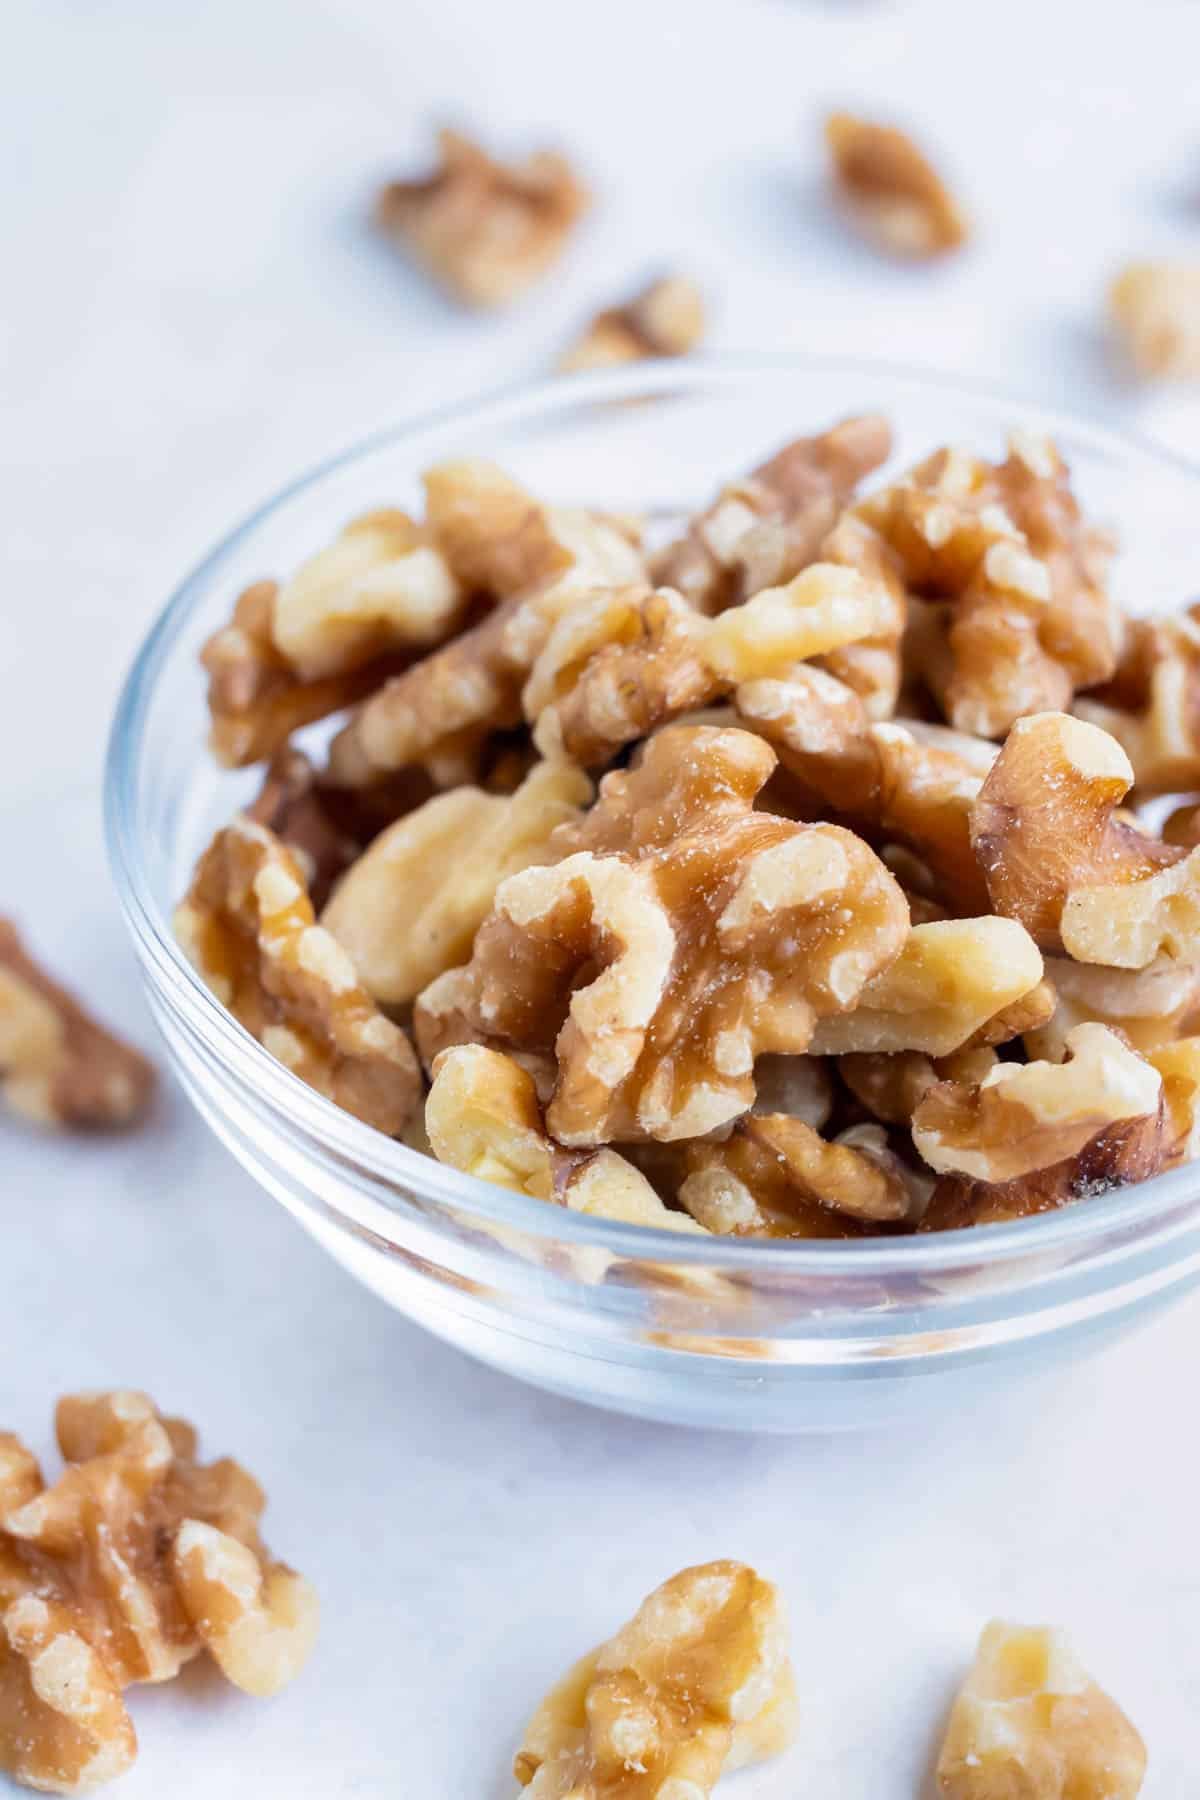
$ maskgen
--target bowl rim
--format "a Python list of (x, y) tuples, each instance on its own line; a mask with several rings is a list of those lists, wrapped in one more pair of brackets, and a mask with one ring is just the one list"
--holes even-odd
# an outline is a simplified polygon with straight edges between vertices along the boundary
[[(579, 1247), (594, 1246), (626, 1261), (680, 1264), (810, 1278), (832, 1270), (873, 1278), (923, 1273), (963, 1263), (979, 1267), (1054, 1250), (1067, 1252), (1132, 1228), (1152, 1226), (1187, 1198), (1196, 1174), (1187, 1164), (1138, 1184), (1023, 1220), (914, 1237), (780, 1241), (698, 1236), (589, 1216), (481, 1181), (393, 1139), (341, 1109), (277, 1061), (221, 1004), (185, 956), (148, 880), (138, 841), (136, 803), (143, 735), (158, 679), (220, 564), (283, 507), (332, 476), (380, 452), (460, 428), (464, 435), (590, 405), (726, 386), (774, 374), (871, 380), (997, 410), (1105, 455), (1200, 482), (1200, 462), (1136, 432), (1116, 429), (972, 377), (881, 359), (796, 352), (700, 353), (696, 355), (507, 384), (381, 428), (324, 458), (268, 496), (210, 548), (182, 579), (146, 633), (123, 682), (110, 727), (103, 778), (105, 835), (118, 898), (144, 963), (166, 984), (172, 1001), (262, 1101), (385, 1189), (407, 1184), (426, 1200), (524, 1235)], [(378, 1231), (377, 1207), (387, 1194), (374, 1194), (370, 1229)]]

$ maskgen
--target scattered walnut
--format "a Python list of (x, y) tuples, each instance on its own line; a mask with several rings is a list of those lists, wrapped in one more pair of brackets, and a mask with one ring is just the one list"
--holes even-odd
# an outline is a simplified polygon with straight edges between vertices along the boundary
[(881, 249), (895, 256), (928, 258), (956, 250), (967, 240), (968, 226), (960, 208), (930, 162), (905, 132), (837, 111), (826, 120), (825, 135), (832, 162), (836, 193), (858, 227)]
[(1109, 293), (1109, 314), (1120, 345), (1137, 373), (1143, 377), (1193, 378), (1200, 375), (1200, 266), (1159, 261), (1128, 264), (1113, 281)]
[(469, 956), (474, 933), (488, 912), (498, 883), (521, 868), (547, 860), (549, 835), (591, 798), (591, 782), (570, 765), (538, 764), (513, 796), (490, 795), (475, 787), (462, 787), (433, 799), (380, 834), (348, 871), (322, 915), (322, 924), (351, 956), (361, 981), (375, 1000), (390, 1006), (412, 1000), (433, 979)]
[(296, 862), (272, 832), (241, 815), (216, 836), (197, 866), (188, 894), (175, 913), (175, 928), (181, 944), (214, 993), (248, 1031), (300, 1078), (359, 1118), (390, 1134), (399, 1130), (414, 1110), (422, 1088), (415, 1055), (403, 1031), (384, 1016), (356, 975), (351, 959), (327, 930), (318, 926)]
[(533, 1800), (582, 1800), (603, 1795), (615, 1800), (705, 1800), (722, 1773), (781, 1752), (796, 1734), (796, 1704), (782, 1604), (775, 1589), (744, 1564), (722, 1561), (681, 1571), (649, 1596), (629, 1623), (597, 1651), (581, 1660), (548, 1695), (530, 1721), (514, 1763), (514, 1775)]
[(953, 1706), (937, 1769), (938, 1790), (950, 1800), (1091, 1800), (1135, 1800), (1141, 1789), (1148, 1757), (1140, 1735), (1111, 1698), (1087, 1675), (1061, 1631), (992, 1622), (982, 1632), (973, 1667)]
[(610, 367), (648, 358), (682, 356), (695, 349), (707, 329), (703, 296), (696, 283), (683, 275), (656, 279), (627, 302), (597, 314), (573, 347), (560, 359), (559, 368), (565, 371)]
[[(971, 837), (997, 913), (1020, 920), (1043, 949), (1060, 950), (1063, 909), (1078, 888), (1096, 895), (1084, 910), (1091, 916), (1106, 911), (1127, 884), (1145, 885), (1145, 878), (1175, 863), (1184, 855), (1113, 815), (1133, 780), (1129, 761), (1118, 744), (1103, 731), (1064, 714), (1048, 713), (1023, 718), (1014, 725), (972, 809)], [(1106, 961), (1105, 956), (1085, 956), (1081, 960)]]
[(901, 954), (863, 989), (853, 1010), (820, 1020), (811, 1047), (816, 1054), (918, 1050), (932, 1057), (943, 1057), (967, 1044), (1001, 1012), (1033, 990), (1042, 978), (1042, 959), (1027, 932), (1013, 921), (989, 916), (975, 919), (936, 921), (911, 928)]
[(1176, 792), (1200, 786), (1200, 607), (1199, 603), (1176, 615), (1129, 621), (1123, 656), (1111, 683), (1076, 700), (1077, 716), (1115, 736), (1130, 758), (1139, 796)]
[(652, 572), (657, 583), (678, 590), (696, 610), (712, 615), (765, 587), (784, 584), (813, 560), (859, 482), (891, 454), (891, 432), (886, 420), (876, 415), (847, 418), (820, 435), (793, 441), (741, 481), (724, 488), (712, 504), (692, 520), (683, 536), (664, 548), (654, 560)]
[(167, 1680), (206, 1646), (232, 1681), (252, 1693), (273, 1693), (296, 1673), (315, 1641), (318, 1603), (304, 1579), (269, 1559), (257, 1532), (265, 1497), (250, 1475), (228, 1458), (203, 1467), (197, 1462), (195, 1433), (181, 1421), (162, 1418), (144, 1394), (117, 1392), (66, 1396), (59, 1404), (55, 1425), (67, 1469), (53, 1487), (43, 1487), (35, 1462), (13, 1437), (0, 1438), (0, 1766), (28, 1785), (59, 1793), (82, 1792), (122, 1772), (133, 1760), (137, 1744), (120, 1693), (130, 1683)]
[(124, 1128), (141, 1120), (151, 1102), (156, 1082), (155, 1071), (146, 1058), (102, 1027), (28, 956), (14, 924), (0, 916), (0, 1095), (14, 1111), (40, 1124), (71, 1129), (91, 1130)]
[(516, 163), (502, 164), (461, 133), (447, 127), (438, 133), (441, 166), (425, 179), (393, 182), (382, 189), (375, 204), (377, 226), (461, 302), (478, 307), (504, 306), (516, 299), (560, 258), (571, 233), (590, 202), (588, 193), (563, 154), (543, 149)]
[(605, 777), (598, 802), (580, 825), (560, 833), (565, 860), (551, 868), (526, 870), (503, 883), (475, 943), (471, 969), (473, 1019), (479, 1032), (525, 1051), (556, 1049), (560, 1075), (547, 1117), (554, 1136), (573, 1146), (651, 1137), (666, 1141), (702, 1134), (734, 1118), (752, 1103), (755, 1055), (805, 1051), (818, 1018), (853, 1007), (863, 986), (899, 952), (908, 911), (894, 879), (861, 841), (837, 827), (797, 825), (751, 809), (775, 761), (769, 747), (747, 733), (704, 727), (670, 727), (650, 739), (636, 768)]
[(1038, 1025), (1024, 1027), (1025, 1044), (1032, 1057), (1061, 1062), (1070, 1030), (1080, 1023), (1096, 1022), (1117, 1027), (1138, 1051), (1146, 1055), (1174, 1041), (1200, 1014), (1200, 964), (1165, 959), (1138, 970), (1108, 968), (1056, 957), (1047, 959), (1047, 974), (1056, 999), (1053, 1013)]

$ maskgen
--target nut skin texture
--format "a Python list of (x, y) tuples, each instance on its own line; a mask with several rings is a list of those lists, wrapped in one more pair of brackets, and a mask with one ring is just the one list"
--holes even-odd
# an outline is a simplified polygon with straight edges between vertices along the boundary
[(960, 208), (930, 162), (905, 132), (838, 111), (827, 118), (825, 132), (837, 196), (859, 230), (879, 249), (896, 257), (923, 259), (941, 256), (959, 249), (968, 237), (968, 226)]
[(581, 1660), (550, 1693), (529, 1722), (513, 1771), (533, 1800), (706, 1800), (721, 1774), (786, 1749), (796, 1731), (796, 1707), (782, 1606), (775, 1589), (744, 1564), (721, 1561), (681, 1571), (649, 1596), (632, 1620), (599, 1650)]
[(1135, 1800), (1141, 1790), (1148, 1758), (1141, 1736), (1112, 1699), (1085, 1673), (1062, 1632), (992, 1621), (982, 1633), (974, 1664), (953, 1706), (937, 1767), (938, 1789), (946, 1800)]
[(1129, 263), (1114, 280), (1109, 291), (1109, 315), (1115, 338), (1126, 362), (1138, 376), (1148, 379), (1194, 379), (1200, 376), (1200, 265), (1166, 262)]
[(805, 1051), (819, 1017), (853, 1006), (863, 986), (897, 954), (906, 932), (907, 908), (898, 885), (861, 841), (833, 826), (798, 826), (751, 809), (775, 762), (769, 746), (743, 732), (680, 725), (657, 733), (634, 769), (605, 777), (597, 804), (581, 824), (562, 833), (566, 859), (549, 870), (528, 871), (501, 885), (470, 962), (474, 1022), (480, 1033), (524, 1050), (556, 1050), (560, 1075), (547, 1116), (552, 1133), (563, 1143), (579, 1145), (699, 1136), (735, 1118), (754, 1102), (753, 1063), (757, 1054)]
[(148, 1112), (157, 1084), (156, 1072), (148, 1060), (95, 1021), (71, 995), (48, 976), (27, 952), (14, 924), (0, 916), (0, 1095), (15, 1114), (51, 1129), (90, 1131), (122, 1130), (137, 1124)]
[(422, 1085), (415, 1054), (404, 1032), (384, 1016), (356, 975), (352, 962), (328, 931), (318, 925), (297, 863), (268, 829), (240, 815), (217, 835), (197, 866), (191, 888), (174, 915), (177, 937), (199, 973), (241, 1024), (305, 1082), (366, 1122), (391, 1135), (399, 1131), (416, 1110)]
[(444, 127), (437, 135), (441, 165), (425, 179), (393, 182), (382, 188), (374, 207), (377, 228), (415, 261), (454, 298), (471, 307), (487, 309), (510, 305), (558, 261), (589, 203), (589, 195), (567, 158), (557, 151), (541, 150), (516, 163), (500, 163), (460, 131)]
[(707, 322), (703, 296), (697, 284), (686, 276), (659, 277), (622, 304), (598, 313), (558, 364), (563, 372), (618, 366), (649, 358), (682, 356), (697, 348), (705, 333)]
[[(0, 1437), (0, 1766), (26, 1785), (57, 1793), (82, 1793), (123, 1772), (133, 1760), (137, 1743), (120, 1694), (129, 1684), (170, 1679), (208, 1644), (232, 1681), (252, 1692), (272, 1691), (297, 1671), (315, 1636), (316, 1603), (308, 1584), (268, 1558), (257, 1532), (265, 1496), (245, 1470), (227, 1458), (205, 1466), (197, 1462), (195, 1432), (182, 1421), (164, 1418), (144, 1394), (122, 1390), (65, 1396), (56, 1410), (57, 1436), (68, 1467), (53, 1487), (44, 1487), (34, 1461), (12, 1436)], [(242, 1577), (240, 1589), (223, 1594), (224, 1610), (196, 1607), (194, 1590), (178, 1574), (179, 1553), (196, 1542)], [(272, 1633), (256, 1629), (254, 1596), (273, 1598)], [(225, 1656), (230, 1633), (242, 1654)]]

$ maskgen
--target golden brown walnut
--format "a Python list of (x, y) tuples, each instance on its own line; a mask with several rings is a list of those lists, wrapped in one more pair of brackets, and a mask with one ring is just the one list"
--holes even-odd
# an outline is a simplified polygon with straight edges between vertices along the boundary
[(626, 302), (597, 314), (558, 365), (564, 371), (610, 367), (648, 358), (683, 356), (697, 347), (706, 330), (706, 312), (702, 292), (694, 281), (684, 276), (669, 276), (656, 279)]
[(689, 1233), (701, 1229), (687, 1214), (669, 1210), (639, 1171), (609, 1147), (583, 1153), (566, 1149), (548, 1137), (533, 1077), (510, 1057), (481, 1045), (464, 1045), (446, 1050), (435, 1062), (425, 1118), (431, 1149), (438, 1160), (482, 1180), (598, 1217)]
[(513, 796), (489, 794), (469, 785), (436, 797), (380, 834), (346, 873), (320, 920), (351, 958), (361, 981), (376, 1001), (390, 1006), (410, 1001), (437, 976), (468, 958), (475, 932), (489, 910), (499, 882), (520, 869), (546, 860), (551, 832), (574, 817), (591, 797), (591, 782), (570, 765), (540, 763)]
[(939, 1791), (950, 1800), (1137, 1800), (1148, 1760), (1142, 1738), (1117, 1705), (1087, 1674), (1062, 1631), (992, 1621), (981, 1634), (974, 1664), (955, 1701), (936, 1769)]
[(1036, 988), (1042, 977), (1042, 958), (1028, 933), (1013, 921), (989, 916), (973, 919), (936, 921), (912, 927), (900, 955), (860, 992), (854, 1009), (819, 1021), (811, 1045), (814, 1055), (919, 1050), (932, 1057), (945, 1057), (973, 1040), (992, 1020)]
[(571, 234), (589, 204), (589, 194), (564, 154), (542, 149), (515, 163), (501, 163), (459, 131), (445, 127), (437, 134), (441, 164), (424, 179), (392, 182), (382, 189), (375, 203), (377, 227), (460, 302), (487, 309), (510, 304), (559, 260)]
[[(1102, 730), (1059, 712), (1024, 717), (1013, 727), (971, 810), (971, 836), (996, 912), (1020, 921), (1044, 950), (1061, 950), (1064, 909), (1077, 889), (1103, 893), (1100, 910), (1117, 901), (1128, 883), (1134, 892), (1157, 872), (1181, 864), (1182, 850), (1164, 844), (1114, 815), (1134, 777), (1124, 750)], [(1080, 960), (1103, 961), (1109, 958), (1095, 955)]]
[[(1186, 961), (1195, 957), (1200, 940), (1200, 850), (1194, 850), (1170, 867), (1123, 886), (1105, 882), (1072, 888), (1063, 906), (1060, 929), (1065, 950), (1078, 961), (1140, 971), (1162, 958)], [(1159, 851), (1174, 848), (1157, 844)]]
[(1078, 698), (1075, 708), (1079, 717), (1113, 735), (1129, 756), (1138, 792), (1142, 797), (1200, 787), (1200, 604), (1175, 615), (1129, 621), (1123, 657), (1111, 683)]
[(556, 1051), (560, 1075), (546, 1116), (554, 1137), (573, 1145), (697, 1136), (728, 1122), (753, 1104), (755, 1056), (805, 1051), (819, 1018), (854, 1007), (863, 987), (896, 956), (906, 934), (907, 908), (898, 885), (862, 841), (835, 826), (802, 826), (753, 811), (753, 802), (775, 765), (770, 747), (745, 732), (677, 725), (656, 733), (633, 769), (605, 777), (598, 802), (580, 824), (559, 834), (565, 859), (553, 867), (527, 870), (505, 881), (475, 942), (470, 975), (473, 1021), (480, 1034), (520, 1050)]
[(1163, 959), (1137, 971), (1082, 964), (1066, 957), (1047, 958), (1047, 974), (1055, 996), (1054, 1012), (1037, 1026), (1023, 1028), (1026, 1047), (1033, 1058), (1059, 1062), (1064, 1057), (1067, 1034), (1079, 1023), (1096, 1022), (1117, 1027), (1141, 1053), (1148, 1054), (1176, 1040), (1200, 1013), (1200, 964)]
[(836, 195), (860, 230), (879, 248), (892, 255), (908, 258), (930, 258), (956, 250), (967, 240), (968, 228), (963, 212), (931, 163), (905, 131), (837, 111), (825, 121), (825, 138), (831, 158)]
[(818, 1130), (826, 1124), (833, 1109), (833, 1086), (827, 1061), (821, 1058), (801, 1055), (774, 1055), (759, 1058), (755, 1067), (756, 1094), (753, 1111), (758, 1114), (782, 1113), (797, 1118)]
[(888, 1146), (885, 1134), (863, 1126), (829, 1142), (803, 1120), (785, 1115), (748, 1115), (738, 1122), (726, 1142), (693, 1142), (686, 1150), (687, 1175), (679, 1189), (678, 1200), (707, 1230), (724, 1235), (786, 1239), (836, 1238), (860, 1235), (862, 1229), (914, 1222), (932, 1184), (902, 1164)]
[[(45, 1487), (32, 1457), (11, 1437), (0, 1438), (0, 1766), (28, 1785), (59, 1793), (83, 1792), (125, 1770), (135, 1757), (136, 1742), (120, 1693), (131, 1683), (168, 1680), (206, 1646), (232, 1682), (251, 1693), (273, 1693), (296, 1673), (316, 1640), (317, 1602), (308, 1582), (268, 1556), (257, 1531), (265, 1497), (255, 1480), (229, 1458), (204, 1466), (196, 1460), (196, 1433), (183, 1421), (163, 1418), (146, 1395), (122, 1390), (65, 1396), (56, 1410), (57, 1436), (67, 1467), (55, 1486)], [(205, 1570), (197, 1568), (196, 1547), (203, 1549)]]
[(692, 519), (683, 535), (659, 552), (651, 568), (656, 583), (678, 590), (694, 608), (710, 616), (746, 599), (763, 587), (783, 585), (813, 560), (860, 481), (890, 456), (892, 439), (887, 421), (878, 415), (850, 416), (819, 435), (794, 440), (739, 482), (728, 485), (706, 509)]
[(937, 1060), (917, 1051), (851, 1053), (837, 1058), (837, 1073), (850, 1092), (875, 1118), (889, 1125), (907, 1127), (920, 1100), (939, 1081), (981, 1083), (998, 1061), (993, 1049), (983, 1046), (956, 1051)]
[(151, 1103), (157, 1078), (150, 1062), (99, 1024), (29, 956), (13, 923), (0, 916), (0, 1095), (12, 1110), (33, 1121), (54, 1128), (89, 1130), (121, 1129), (139, 1122)]
[(381, 687), (353, 716), (331, 747), (331, 773), (342, 785), (368, 786), (394, 770), (428, 767), (441, 787), (472, 779), (480, 745), (496, 733), (524, 722), (520, 694), (557, 620), (594, 589), (625, 586), (645, 578), (640, 551), (613, 521), (577, 510), (543, 507), (489, 464), (444, 465), (426, 477), (429, 521), (452, 567), (500, 600), (489, 616)]
[(186, 953), (223, 1006), (281, 1062), (311, 1086), (359, 1118), (394, 1135), (417, 1108), (422, 1086), (415, 1055), (405, 1033), (382, 1014), (356, 974), (352, 960), (328, 931), (318, 925), (296, 861), (271, 832), (240, 814), (213, 839), (197, 866), (189, 892), (176, 911), (174, 929)]
[(1166, 1131), (1164, 1167), (1200, 1158), (1200, 1036), (1179, 1037), (1146, 1052), (1147, 1058), (1163, 1078)]
[(273, 832), (291, 853), (302, 873), (315, 908), (321, 908), (337, 880), (359, 856), (362, 844), (338, 821), (329, 790), (324, 789), (319, 774), (305, 753), (287, 746), (275, 754), (266, 769), (261, 787), (246, 815)]
[(1122, 350), (1138, 376), (1153, 378), (1194, 378), (1200, 375), (1200, 265), (1159, 261), (1130, 263), (1115, 278), (1109, 290), (1109, 317)]
[(582, 1659), (548, 1695), (530, 1720), (513, 1766), (516, 1778), (535, 1800), (706, 1800), (721, 1774), (783, 1751), (795, 1737), (797, 1708), (782, 1603), (776, 1590), (745, 1564), (722, 1560), (681, 1571), (650, 1595), (629, 1623), (597, 1651)]

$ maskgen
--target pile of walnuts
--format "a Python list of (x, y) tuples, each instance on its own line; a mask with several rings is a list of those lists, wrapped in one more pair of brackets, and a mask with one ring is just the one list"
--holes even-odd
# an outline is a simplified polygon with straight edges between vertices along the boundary
[[(947, 447), (879, 479), (892, 447), (886, 420), (859, 416), (790, 443), (721, 490), (663, 542), (625, 516), (544, 502), (490, 463), (459, 459), (426, 472), (424, 516), (375, 511), (286, 579), (255, 584), (206, 648), (215, 753), (230, 765), (266, 764), (258, 799), (209, 846), (179, 912), (179, 933), (199, 971), (246, 1029), (307, 1082), (367, 1122), (463, 1170), (552, 1203), (673, 1229), (776, 1239), (913, 1233), (1018, 1218), (1153, 1175), (1192, 1156), (1200, 1116), (1200, 756), (1200, 629), (1189, 615), (1127, 620), (1108, 591), (1112, 538), (1083, 515), (1055, 445), (1018, 433), (998, 462)], [(1170, 790), (1183, 802), (1156, 831), (1138, 808)]]

